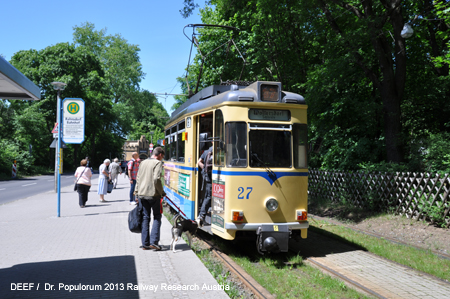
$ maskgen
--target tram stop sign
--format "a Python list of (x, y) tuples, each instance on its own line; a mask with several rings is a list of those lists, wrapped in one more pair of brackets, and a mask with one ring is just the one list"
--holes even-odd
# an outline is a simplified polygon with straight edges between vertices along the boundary
[(85, 135), (85, 103), (82, 99), (76, 98), (66, 98), (63, 102), (63, 110), (62, 131), (63, 129), (62, 139), (65, 143), (72, 144), (80, 144), (84, 141)]

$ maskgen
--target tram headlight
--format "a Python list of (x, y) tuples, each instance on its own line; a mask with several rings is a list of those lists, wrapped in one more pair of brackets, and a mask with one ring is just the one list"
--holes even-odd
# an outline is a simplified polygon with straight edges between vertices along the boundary
[(268, 212), (273, 212), (277, 210), (279, 205), (277, 200), (274, 198), (270, 198), (265, 201), (265, 206)]

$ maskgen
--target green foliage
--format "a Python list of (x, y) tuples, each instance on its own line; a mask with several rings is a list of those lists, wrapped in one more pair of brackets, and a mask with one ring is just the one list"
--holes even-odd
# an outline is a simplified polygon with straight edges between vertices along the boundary
[(145, 74), (142, 71), (142, 66), (140, 62), (138, 53), (140, 50), (138, 46), (130, 44), (119, 34), (113, 35), (106, 35), (106, 28), (99, 31), (95, 30), (94, 24), (87, 22), (78, 27), (74, 26), (74, 42), (76, 46), (82, 46), (94, 53), (101, 63), (105, 74), (104, 79), (113, 96), (115, 103), (121, 101), (129, 104), (132, 99), (135, 92), (139, 90), (139, 84)]
[(200, 6), (193, 1), (195, 0), (184, 0), (184, 6), (182, 10), (179, 10), (179, 11), (183, 18), (187, 18), (192, 15), (194, 10)]
[[(214, 0), (200, 10), (203, 23), (226, 25), (239, 28), (240, 32), (235, 37), (237, 48), (244, 56), (247, 63), (240, 79), (249, 81), (258, 80), (281, 81), (284, 89), (305, 95), (308, 106), (309, 138), (311, 146), (309, 167), (325, 169), (397, 169), (415, 171), (444, 169), (448, 159), (445, 155), (423, 154), (437, 146), (429, 136), (442, 134), (443, 138), (450, 132), (449, 79), (448, 64), (435, 62), (444, 61), (448, 55), (448, 31), (449, 9), (446, 1), (432, 3), (401, 1), (397, 10), (391, 11), (378, 2), (370, 2), (370, 10), (359, 1), (296, 1), (254, 0), (246, 1)], [(214, 49), (221, 49), (207, 56), (199, 88), (218, 83), (223, 80), (240, 78), (242, 67), (241, 59), (237, 50), (231, 47), (229, 53), (219, 47), (232, 34), (222, 30), (205, 28), (198, 37), (201, 53), (208, 53)], [(201, 55), (196, 55), (188, 80), (192, 90), (202, 62)], [(405, 20), (413, 20), (414, 34), (408, 41), (399, 36)], [(399, 166), (387, 167), (387, 161), (395, 162)], [(180, 105), (185, 99), (180, 99), (176, 105)]]
[[(438, 202), (434, 204), (436, 205), (427, 205), (424, 207), (422, 212), (426, 214), (434, 224), (443, 228), (447, 226), (446, 217), (444, 217), (445, 211), (445, 206), (441, 203), (443, 202)], [(449, 217), (447, 217), (448, 220), (450, 221)]]
[(382, 161), (378, 163), (363, 162), (357, 165), (365, 172), (368, 173), (376, 172), (385, 173), (406, 172), (409, 170), (407, 165)]
[(12, 173), (12, 167), (14, 160), (16, 160), (17, 174), (23, 175), (26, 174), (31, 174), (33, 171), (33, 165), (35, 161), (34, 157), (28, 152), (28, 148), (25, 150), (21, 149), (20, 142), (4, 140), (0, 140), (0, 161), (3, 161), (0, 164), (0, 173), (10, 177)]
[(424, 162), (425, 170), (431, 172), (439, 172), (450, 173), (450, 156), (449, 152), (450, 144), (450, 133), (445, 132), (441, 134), (432, 134), (428, 140), (428, 146), (425, 150), (424, 158)]
[[(449, 39), (450, 35), (448, 31), (444, 26), (450, 23), (450, 9), (448, 1), (434, 1), (434, 5), (436, 9), (435, 15), (440, 19), (439, 22), (442, 26), (442, 30), (438, 32), (438, 37), (446, 41), (446, 45), (447, 49), (450, 47), (450, 43)], [(450, 53), (447, 51), (435, 57), (434, 57), (433, 61), (437, 67), (442, 67), (447, 63), (447, 68), (450, 63)]]

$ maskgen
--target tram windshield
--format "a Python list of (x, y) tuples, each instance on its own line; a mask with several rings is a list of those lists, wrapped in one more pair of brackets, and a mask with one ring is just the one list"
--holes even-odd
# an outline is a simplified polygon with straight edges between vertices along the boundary
[(259, 124), (249, 124), (250, 129), (249, 134), (249, 144), (250, 146), (249, 151), (250, 167), (261, 167), (290, 168), (292, 164), (291, 159), (291, 125)]
[[(290, 168), (293, 166), (298, 169), (303, 168), (307, 168), (307, 124), (281, 124), (259, 123), (231, 122), (227, 122), (225, 126), (226, 153), (225, 154), (227, 167), (247, 167), (247, 150), (249, 159), (248, 166), (255, 168)], [(248, 130), (248, 149), (247, 146), (247, 128)]]

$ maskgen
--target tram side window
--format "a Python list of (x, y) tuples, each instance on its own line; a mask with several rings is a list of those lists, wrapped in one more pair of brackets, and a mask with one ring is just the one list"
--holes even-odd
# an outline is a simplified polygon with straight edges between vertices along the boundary
[(170, 143), (171, 144), (170, 149), (170, 161), (177, 161), (177, 127), (176, 125), (171, 128)]
[(224, 123), (223, 114), (221, 110), (216, 110), (215, 115), (215, 132), (214, 136), (218, 141), (214, 143), (214, 162), (216, 166), (225, 166), (225, 162), (224, 141)]
[(171, 152), (170, 147), (171, 147), (170, 140), (170, 129), (169, 129), (165, 131), (165, 157), (164, 155), (165, 160), (169, 161), (171, 156), (170, 155)]
[(182, 122), (178, 124), (177, 139), (177, 149), (178, 147), (177, 154), (177, 161), (180, 162), (184, 162), (185, 160), (185, 141), (183, 137), (183, 133), (185, 132), (185, 121), (182, 121)]
[(226, 145), (226, 162), (228, 167), (247, 167), (247, 124), (244, 122), (227, 122), (225, 127)]
[(307, 168), (307, 125), (301, 124), (294, 124), (293, 134), (294, 152), (294, 167), (297, 168)]

